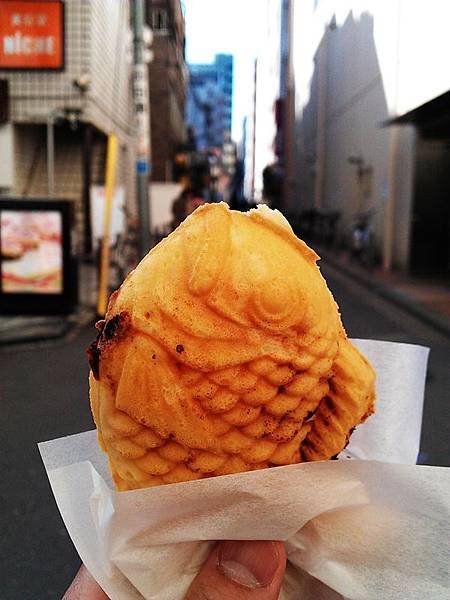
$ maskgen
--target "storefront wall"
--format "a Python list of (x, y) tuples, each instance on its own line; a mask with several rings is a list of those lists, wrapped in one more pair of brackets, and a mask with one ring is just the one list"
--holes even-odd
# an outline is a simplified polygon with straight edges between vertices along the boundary
[(445, 65), (445, 55), (450, 49), (450, 42), (444, 25), (450, 12), (450, 6), (442, 0), (410, 3), (404, 0), (385, 2), (345, 0), (337, 4), (328, 0), (313, 0), (295, 4), (293, 47), (296, 93), (296, 137), (295, 176), (297, 211), (313, 207), (323, 210), (338, 210), (341, 214), (341, 234), (347, 236), (357, 210), (373, 209), (373, 224), (380, 249), (387, 258), (386, 267), (409, 267), (416, 136), (412, 127), (385, 127), (385, 122), (450, 89), (450, 75)]
[(47, 129), (49, 121), (54, 126), (55, 160), (54, 196), (70, 198), (74, 201), (78, 240), (82, 237), (83, 218), (82, 189), (83, 184), (82, 161), (84, 124), (89, 122), (97, 133), (94, 137), (92, 151), (92, 167), (98, 179), (98, 162), (104, 163), (106, 136), (112, 133), (118, 136), (120, 146), (117, 184), (125, 186), (127, 202), (134, 210), (134, 162), (133, 121), (131, 95), (131, 59), (129, 27), (129, 5), (125, 0), (112, 3), (105, 0), (88, 1), (82, 0), (65, 1), (65, 54), (64, 69), (59, 71), (0, 71), (0, 77), (9, 81), (10, 117), (13, 128), (14, 178), (8, 192), (15, 196), (48, 195), (47, 168)]

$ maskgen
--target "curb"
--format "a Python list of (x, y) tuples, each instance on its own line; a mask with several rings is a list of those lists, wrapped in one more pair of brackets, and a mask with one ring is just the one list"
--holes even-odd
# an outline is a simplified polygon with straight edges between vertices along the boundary
[(332, 256), (325, 250), (317, 246), (316, 249), (322, 259), (344, 274), (352, 278), (379, 296), (399, 306), (426, 324), (433, 327), (440, 333), (450, 337), (450, 319), (428, 306), (421, 304), (406, 293), (381, 282), (370, 275), (353, 268)]
[(47, 341), (62, 338), (67, 335), (71, 328), (71, 324), (66, 319), (35, 319), (22, 316), (17, 316), (3, 321), (0, 327), (0, 347), (4, 346), (24, 344), (40, 341)]
[(85, 326), (94, 321), (95, 317), (95, 311), (87, 308), (82, 308), (75, 313), (59, 317), (51, 316), (35, 317), (37, 316), (20, 315), (8, 317), (2, 317), (0, 320), (0, 348), (11, 346), (19, 346), (39, 342), (46, 342), (65, 339), (76, 336), (79, 331)]

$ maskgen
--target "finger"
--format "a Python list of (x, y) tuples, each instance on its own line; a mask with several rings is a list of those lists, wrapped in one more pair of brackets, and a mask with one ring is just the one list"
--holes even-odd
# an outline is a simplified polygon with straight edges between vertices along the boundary
[(283, 543), (267, 541), (228, 541), (218, 543), (189, 588), (184, 600), (277, 600), (286, 566), (286, 556)]
[(104, 593), (100, 587), (92, 577), (84, 565), (82, 565), (71, 585), (66, 592), (62, 600), (109, 600), (109, 597)]

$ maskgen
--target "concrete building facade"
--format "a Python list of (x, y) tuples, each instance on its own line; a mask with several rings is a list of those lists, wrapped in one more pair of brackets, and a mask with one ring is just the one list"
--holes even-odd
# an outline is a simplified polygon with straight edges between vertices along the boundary
[(267, 42), (258, 58), (256, 66), (256, 83), (255, 106), (256, 116), (254, 121), (255, 125), (254, 139), (255, 149), (254, 167), (255, 171), (254, 184), (254, 199), (260, 201), (263, 197), (263, 169), (277, 161), (276, 146), (277, 127), (275, 110), (280, 91), (280, 69), (281, 65), (280, 50), (281, 2), (269, 0), (266, 7), (267, 15), (267, 33), (266, 37)]
[(373, 226), (385, 269), (393, 268), (450, 272), (449, 224), (450, 220), (448, 192), (450, 186), (449, 163), (450, 77), (445, 61), (450, 45), (446, 24), (450, 15), (449, 4), (442, 0), (432, 0), (426, 3), (397, 0), (386, 2), (346, 0), (337, 4), (327, 0), (307, 0), (294, 5), (293, 59), (296, 91), (295, 167), (293, 208), (299, 212), (308, 208), (326, 211), (339, 211), (342, 236), (348, 235), (356, 214), (368, 210), (373, 211)]
[(152, 181), (167, 182), (173, 181), (173, 168), (174, 158), (178, 148), (186, 141), (186, 128), (184, 120), (186, 93), (188, 77), (185, 59), (185, 25), (180, 0), (146, 0), (146, 20), (153, 33), (153, 59), (149, 64), (151, 126), (152, 168)]
[(293, 193), (293, 153), (295, 115), (294, 110), (294, 87), (292, 41), (293, 9), (295, 2), (291, 0), (265, 0), (261, 5), (261, 10), (264, 15), (264, 45), (255, 60), (253, 78), (250, 86), (252, 95), (245, 121), (246, 123), (243, 140), (245, 169), (244, 182), (244, 192), (246, 197), (258, 201), (266, 201), (274, 207), (289, 210)]
[[(0, 126), (0, 162), (8, 161), (9, 167), (2, 172), (0, 186), (3, 194), (27, 198), (52, 196), (72, 200), (74, 209), (76, 246), (81, 252), (87, 228), (90, 186), (104, 183), (107, 134), (115, 134), (118, 138), (119, 146), (117, 184), (124, 187), (128, 205), (133, 209), (134, 179), (133, 105), (131, 95), (131, 36), (129, 24), (129, 5), (127, 0), (72, 0), (64, 3), (64, 69), (57, 71), (0, 70), (0, 79), (8, 81), (10, 109), (8, 122)], [(54, 181), (48, 181), (47, 147), (49, 128), (54, 142)]]

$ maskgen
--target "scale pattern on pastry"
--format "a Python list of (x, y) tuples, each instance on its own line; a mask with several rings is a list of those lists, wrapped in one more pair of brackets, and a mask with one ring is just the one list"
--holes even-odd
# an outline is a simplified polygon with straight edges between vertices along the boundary
[(353, 429), (374, 411), (374, 372), (369, 362), (347, 339), (336, 304), (316, 264), (318, 256), (294, 234), (282, 215), (263, 206), (244, 214), (231, 211), (224, 204), (214, 204), (199, 208), (173, 233), (152, 250), (111, 297), (105, 321), (98, 323), (99, 335), (90, 348), (90, 401), (101, 447), (107, 452), (115, 486), (121, 491), (300, 462), (332, 458), (344, 448)]

